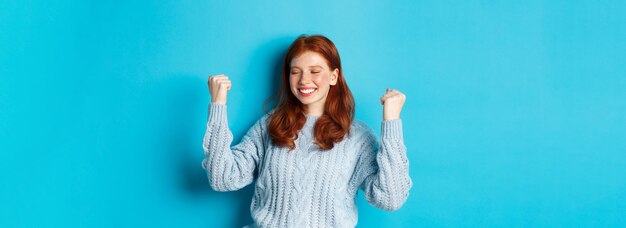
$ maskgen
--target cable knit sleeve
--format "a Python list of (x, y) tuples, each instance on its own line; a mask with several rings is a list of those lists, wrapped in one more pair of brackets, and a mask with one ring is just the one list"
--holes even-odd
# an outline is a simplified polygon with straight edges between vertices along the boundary
[(357, 142), (360, 153), (357, 163), (355, 179), (360, 183), (359, 188), (364, 191), (366, 200), (374, 206), (381, 209), (390, 211), (397, 210), (404, 204), (408, 197), (412, 182), (409, 175), (409, 164), (406, 152), (406, 148), (403, 142), (402, 123), (400, 118), (395, 120), (383, 120), (382, 125), (381, 145), (379, 145), (377, 137), (369, 127), (365, 127), (365, 132)]
[(257, 121), (248, 131), (243, 137), (240, 143), (232, 147), (233, 136), (228, 126), (226, 109), (226, 105), (211, 103), (209, 109), (209, 116), (207, 121), (206, 130), (203, 140), (203, 146), (205, 157), (202, 162), (202, 167), (206, 170), (210, 185), (215, 191), (232, 191), (240, 189), (253, 182), (254, 177), (254, 172), (264, 151), (262, 136), (261, 132), (262, 130), (261, 120)]

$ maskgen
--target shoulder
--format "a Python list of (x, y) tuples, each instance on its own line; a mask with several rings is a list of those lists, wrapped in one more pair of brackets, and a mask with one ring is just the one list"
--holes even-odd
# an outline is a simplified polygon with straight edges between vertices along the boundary
[(269, 124), (271, 120), (271, 114), (269, 113), (265, 113), (259, 118), (258, 118), (251, 128), (252, 129), (253, 129), (257, 132), (264, 135), (268, 133), (269, 131)]
[(364, 122), (360, 120), (355, 118), (352, 122), (350, 130), (348, 136), (353, 140), (359, 140), (357, 141), (366, 140), (374, 140), (376, 139), (376, 135), (373, 129), (368, 125)]
[(257, 127), (264, 130), (267, 129), (268, 126), (271, 119), (271, 115), (267, 113), (265, 113), (259, 118), (258, 118), (254, 125), (254, 127)]
[(378, 146), (378, 139), (373, 129), (366, 123), (358, 119), (354, 119), (351, 126), (348, 136), (348, 142), (346, 146), (355, 152), (355, 156), (359, 157), (366, 156), (370, 156), (375, 154), (375, 150)]

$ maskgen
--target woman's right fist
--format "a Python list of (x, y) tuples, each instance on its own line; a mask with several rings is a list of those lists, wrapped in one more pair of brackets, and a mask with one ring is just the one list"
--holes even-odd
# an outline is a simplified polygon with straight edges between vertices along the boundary
[(222, 74), (218, 75), (209, 76), (208, 79), (208, 84), (209, 90), (211, 97), (211, 102), (212, 102), (224, 105), (226, 104), (227, 96), (227, 91), (230, 90), (231, 86), (231, 82), (226, 75)]

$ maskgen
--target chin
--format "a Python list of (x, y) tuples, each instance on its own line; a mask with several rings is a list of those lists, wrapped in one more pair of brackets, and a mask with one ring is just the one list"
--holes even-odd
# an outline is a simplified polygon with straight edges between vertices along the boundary
[(313, 103), (315, 102), (309, 101), (304, 101), (301, 99), (299, 99), (300, 103), (304, 105), (308, 105)]

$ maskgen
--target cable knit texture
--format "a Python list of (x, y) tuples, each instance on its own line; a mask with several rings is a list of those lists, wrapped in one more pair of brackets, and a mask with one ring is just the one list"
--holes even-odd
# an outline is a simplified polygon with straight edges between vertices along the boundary
[(357, 190), (361, 189), (369, 203), (381, 209), (390, 211), (399, 209), (407, 199), (412, 182), (409, 176), (409, 164), (406, 154), (406, 148), (403, 142), (402, 123), (400, 119), (382, 121), (381, 144), (371, 128), (359, 120), (354, 120), (348, 134), (329, 151), (321, 151), (314, 143), (314, 125), (319, 117), (308, 114), (304, 128), (299, 132), (294, 151), (288, 152), (288, 148), (278, 147), (272, 144), (267, 127), (268, 115), (263, 116), (246, 133), (238, 144), (231, 146), (233, 136), (228, 126), (226, 105), (211, 103), (203, 145), (205, 157), (202, 162), (202, 167), (206, 170), (210, 186), (217, 191), (232, 191), (240, 189), (256, 181), (254, 194), (250, 208), (254, 223), (251, 227), (356, 227), (358, 216), (356, 205)]

